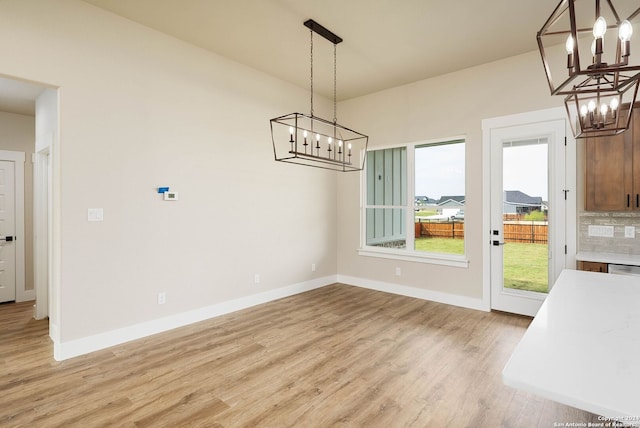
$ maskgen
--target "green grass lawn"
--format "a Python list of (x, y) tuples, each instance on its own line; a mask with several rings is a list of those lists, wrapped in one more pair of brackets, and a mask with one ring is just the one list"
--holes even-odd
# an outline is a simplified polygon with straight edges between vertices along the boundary
[[(548, 293), (548, 253), (546, 244), (516, 243), (509, 243), (503, 246), (504, 254), (504, 287), (508, 288)], [(415, 243), (416, 250), (422, 251), (464, 255), (464, 240), (460, 239), (440, 238), (416, 238)]]
[(418, 217), (427, 217), (438, 214), (437, 213), (437, 211), (433, 210), (420, 210), (415, 212), (415, 216)]
[(504, 253), (504, 287), (509, 288), (548, 293), (548, 251), (547, 244), (517, 243), (508, 243), (503, 247)]
[(464, 239), (439, 238), (415, 238), (415, 249), (419, 251), (453, 254), (464, 254)]

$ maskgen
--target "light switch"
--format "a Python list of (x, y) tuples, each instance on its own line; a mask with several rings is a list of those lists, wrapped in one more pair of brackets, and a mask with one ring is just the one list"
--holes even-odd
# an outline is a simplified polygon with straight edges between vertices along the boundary
[(88, 221), (102, 221), (104, 220), (103, 209), (104, 208), (89, 208), (88, 211)]
[(614, 226), (606, 225), (588, 225), (588, 236), (593, 237), (607, 237), (612, 238), (614, 235)]

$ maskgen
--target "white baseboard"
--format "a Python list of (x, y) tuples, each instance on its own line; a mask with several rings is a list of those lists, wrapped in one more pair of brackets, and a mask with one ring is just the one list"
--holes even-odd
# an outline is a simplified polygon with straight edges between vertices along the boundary
[(332, 275), (280, 288), (249, 296), (236, 299), (146, 322), (66, 342), (56, 341), (54, 337), (60, 337), (56, 334), (50, 334), (54, 340), (54, 358), (59, 361), (71, 358), (134, 340), (233, 312), (271, 301), (319, 288), (337, 282), (337, 276)]
[(36, 299), (36, 295), (35, 290), (23, 290), (17, 289), (16, 296), (16, 302), (20, 302), (31, 301)]
[(54, 344), (54, 359), (55, 357), (55, 351), (56, 343), (59, 343), (59, 330), (57, 325), (52, 323), (50, 319), (49, 320), (49, 336), (53, 342)]
[(486, 302), (480, 299), (418, 288), (390, 283), (348, 276), (342, 275), (338, 275), (338, 282), (341, 283), (389, 293), (447, 304), (477, 310), (486, 311), (490, 310)]

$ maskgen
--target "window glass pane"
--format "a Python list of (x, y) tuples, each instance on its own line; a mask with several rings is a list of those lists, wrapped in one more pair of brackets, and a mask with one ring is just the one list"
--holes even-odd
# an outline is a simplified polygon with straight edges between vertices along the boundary
[(463, 140), (443, 143), (415, 146), (415, 207), (415, 250), (435, 253), (456, 254), (464, 254), (465, 160), (465, 145)]
[(503, 288), (548, 293), (549, 250), (548, 241), (548, 195), (548, 138), (542, 138), (507, 142), (503, 142), (503, 236), (508, 245), (503, 246)]
[(366, 208), (366, 215), (367, 228), (366, 245), (390, 248), (406, 248), (406, 210), (403, 208)]
[(406, 147), (372, 151), (367, 154), (367, 205), (384, 206), (402, 206), (406, 205), (406, 179), (407, 175), (406, 170)]
[(407, 166), (406, 147), (370, 151), (367, 156), (367, 169), (366, 245), (393, 248), (406, 248), (406, 222)]

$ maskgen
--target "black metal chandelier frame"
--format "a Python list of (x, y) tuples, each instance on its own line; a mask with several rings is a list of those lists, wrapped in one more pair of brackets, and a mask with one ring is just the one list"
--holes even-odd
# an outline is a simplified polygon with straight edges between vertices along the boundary
[[(584, 68), (581, 67), (580, 54), (578, 46), (579, 35), (592, 32), (593, 28), (578, 28), (576, 22), (575, 3), (580, 0), (562, 0), (537, 34), (537, 40), (549, 86), (552, 95), (569, 95), (578, 92), (598, 92), (592, 87), (581, 83), (570, 85), (573, 81), (581, 76), (593, 79), (601, 79), (606, 86), (606, 89), (616, 90), (628, 84), (630, 80), (639, 79), (640, 65), (628, 65), (629, 47), (625, 47), (623, 43), (618, 38), (616, 52), (616, 61), (613, 65), (602, 61), (602, 48), (601, 41), (593, 63)], [(556, 87), (554, 84), (543, 41), (545, 36), (565, 35), (571, 36), (575, 42), (572, 53), (568, 55), (567, 68), (569, 77)], [(640, 15), (640, 7), (627, 17), (621, 20), (618, 13), (610, 0), (605, 1), (617, 21), (615, 25), (608, 25), (606, 29), (616, 29), (623, 20), (631, 21)], [(568, 11), (570, 18), (570, 29), (555, 31), (550, 30)], [(598, 17), (601, 11), (600, 0), (595, 0), (595, 13)]]
[[(614, 6), (612, 0), (603, 0), (602, 10), (600, 0), (593, 0), (595, 5), (595, 23), (593, 28), (581, 28), (577, 26), (576, 3), (580, 0), (562, 0), (537, 34), (537, 41), (551, 95), (564, 96), (564, 103), (575, 138), (581, 138), (593, 136), (616, 135), (628, 129), (637, 95), (640, 82), (640, 65), (629, 64), (629, 57), (631, 52), (630, 37), (632, 32), (631, 21), (640, 16), (640, 6), (623, 19)], [(559, 85), (555, 85), (545, 46), (545, 39), (567, 36), (566, 46), (567, 54), (566, 68), (567, 76)], [(615, 57), (612, 63), (603, 62), (604, 44), (604, 34), (607, 30), (618, 28), (626, 24), (631, 30), (627, 39), (620, 34), (616, 40)], [(593, 31), (594, 38), (591, 47), (592, 61), (587, 67), (581, 62), (579, 46), (589, 38), (584, 35)], [(607, 25), (601, 14), (607, 8), (608, 15), (615, 20), (615, 25)], [(560, 21), (566, 19), (568, 13), (569, 26), (556, 29)], [(599, 23), (602, 34), (597, 34), (596, 27)]]
[[(271, 134), (275, 160), (285, 162), (342, 172), (359, 171), (364, 169), (368, 140), (368, 136), (337, 123), (337, 52), (337, 46), (343, 39), (313, 20), (309, 19), (303, 23), (310, 31), (310, 114), (295, 112), (270, 119)], [(318, 34), (333, 44), (334, 61), (333, 102), (334, 115), (333, 120), (328, 120), (315, 116), (313, 100), (314, 93), (313, 84), (313, 33)]]

